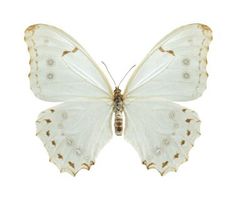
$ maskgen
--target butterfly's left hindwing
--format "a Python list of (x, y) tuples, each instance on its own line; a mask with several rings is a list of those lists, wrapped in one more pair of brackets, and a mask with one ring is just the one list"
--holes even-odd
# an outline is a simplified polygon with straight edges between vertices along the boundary
[(58, 106), (53, 107), (41, 113), (38, 118), (37, 123), (37, 135), (39, 136), (48, 152), (50, 159), (62, 172), (66, 171), (73, 175), (75, 175), (81, 168), (89, 169), (95, 163), (95, 159), (98, 153), (109, 140), (112, 136), (111, 122), (112, 110), (112, 103), (107, 101), (91, 101), (85, 99), (64, 103)]
[(143, 164), (145, 164), (148, 169), (155, 168), (163, 175), (169, 171), (176, 171), (180, 165), (188, 159), (189, 152), (193, 145), (195, 140), (200, 134), (200, 121), (196, 113), (193, 111), (166, 100), (153, 98), (155, 99), (150, 99), (136, 100), (126, 103), (125, 108), (126, 127), (124, 136), (127, 141), (132, 144), (139, 154)]

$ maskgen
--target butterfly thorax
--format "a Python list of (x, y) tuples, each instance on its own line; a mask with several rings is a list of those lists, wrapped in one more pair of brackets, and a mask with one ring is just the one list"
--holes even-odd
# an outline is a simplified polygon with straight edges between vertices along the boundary
[(117, 136), (121, 136), (122, 135), (123, 127), (123, 118), (122, 114), (123, 110), (123, 95), (121, 93), (121, 89), (120, 91), (119, 87), (116, 87), (114, 91), (114, 105), (113, 109), (115, 114), (115, 124), (114, 122), (115, 129), (115, 133)]

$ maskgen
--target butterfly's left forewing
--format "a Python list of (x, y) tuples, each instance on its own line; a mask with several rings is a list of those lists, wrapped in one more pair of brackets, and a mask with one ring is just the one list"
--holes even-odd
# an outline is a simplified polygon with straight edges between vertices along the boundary
[(93, 97), (112, 98), (112, 90), (106, 78), (102, 72), (85, 50), (85, 49), (68, 34), (57, 28), (49, 25), (41, 24), (36, 24), (27, 28), (25, 32), (25, 40), (28, 46), (30, 57), (30, 63), (31, 68), (29, 76), (31, 88), (35, 95), (42, 100), (51, 101), (65, 101), (70, 100), (79, 96), (82, 97)]

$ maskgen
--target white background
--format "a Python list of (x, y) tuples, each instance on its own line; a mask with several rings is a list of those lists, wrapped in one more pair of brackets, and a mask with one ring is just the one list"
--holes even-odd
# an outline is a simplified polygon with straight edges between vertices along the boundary
[[(153, 1), (149, 0), (135, 1), (122, 0), (116, 1), (107, 0), (91, 1), (68, 0), (62, 1), (51, 1), (47, 0), (29, 1), (24, 0), (16, 1), (9, 0), (0, 2), (0, 21), (1, 27), (0, 36), (0, 89), (1, 93), (0, 126), (0, 199), (120, 199), (182, 199), (235, 199), (236, 160), (236, 137), (235, 126), (236, 122), (235, 105), (236, 68), (235, 64), (236, 52), (236, 28), (235, 21), (236, 15), (234, 1), (209, 1), (205, 0), (189, 1), (180, 0), (176, 1)], [(147, 170), (132, 147), (121, 138), (115, 137), (102, 151), (90, 171), (82, 170), (74, 177), (64, 173), (60, 174), (58, 169), (52, 164), (48, 162), (48, 156), (41, 142), (35, 135), (35, 120), (39, 112), (56, 103), (42, 102), (36, 98), (30, 90), (27, 75), (29, 71), (27, 48), (23, 40), (23, 33), (26, 27), (35, 23), (46, 23), (60, 27), (79, 41), (99, 64), (101, 60), (105, 61), (117, 82), (131, 66), (139, 62), (158, 40), (178, 26), (201, 21), (212, 28), (214, 38), (208, 56), (208, 68), (209, 76), (207, 89), (201, 98), (192, 102), (182, 104), (197, 111), (202, 121), (201, 131), (202, 135), (196, 142), (191, 152), (189, 161), (181, 166), (177, 173), (170, 173), (162, 178), (156, 170)]]

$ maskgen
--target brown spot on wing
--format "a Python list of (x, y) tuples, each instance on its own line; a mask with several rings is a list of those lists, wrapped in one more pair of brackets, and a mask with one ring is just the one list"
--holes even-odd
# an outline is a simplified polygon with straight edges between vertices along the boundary
[(186, 135), (189, 136), (190, 136), (191, 132), (192, 131), (187, 130), (187, 131)]
[(166, 161), (162, 163), (162, 168), (166, 167), (168, 165), (168, 161)]
[(147, 168), (148, 169), (156, 168), (156, 167), (155, 163), (151, 162), (152, 163), (149, 163), (145, 160), (141, 163), (144, 164)]
[(161, 52), (165, 52), (165, 50), (161, 47), (159, 47), (159, 49)]
[(46, 133), (47, 136), (50, 136), (50, 132), (49, 129)]
[(176, 153), (174, 156), (175, 159), (179, 158), (179, 153)]
[(73, 162), (69, 161), (68, 163), (70, 167), (75, 168), (75, 164)]
[(69, 51), (65, 50), (64, 52), (63, 50), (62, 56), (64, 56), (72, 51)]
[(147, 161), (145, 160), (143, 161), (142, 162), (143, 165), (147, 165)]
[(188, 123), (190, 123), (192, 119), (186, 119), (185, 121)]
[(50, 142), (52, 143), (52, 145), (56, 146), (56, 142), (54, 140)]
[(96, 163), (94, 161), (90, 161), (90, 166), (94, 165)]
[(175, 54), (173, 50), (167, 50), (166, 52), (172, 55), (173, 56), (175, 56)]
[(156, 168), (156, 167), (155, 163), (151, 163), (147, 165), (147, 169), (151, 169)]
[(51, 123), (51, 120), (49, 119), (45, 119), (46, 123)]
[(80, 166), (82, 166), (82, 168), (89, 170), (90, 170), (90, 166), (91, 167), (89, 164), (85, 163), (84, 163)]
[(68, 50), (63, 51), (62, 56), (66, 56), (65, 55), (72, 52), (73, 53), (74, 53), (79, 50), (76, 46), (72, 51), (68, 51)]
[(72, 51), (74, 53), (79, 50), (76, 46)]
[(57, 154), (57, 155), (59, 159), (63, 159), (63, 156), (61, 154)]
[(162, 52), (166, 52), (172, 55), (173, 56), (175, 56), (175, 54), (173, 50), (166, 50), (161, 47), (159, 47), (159, 50)]

